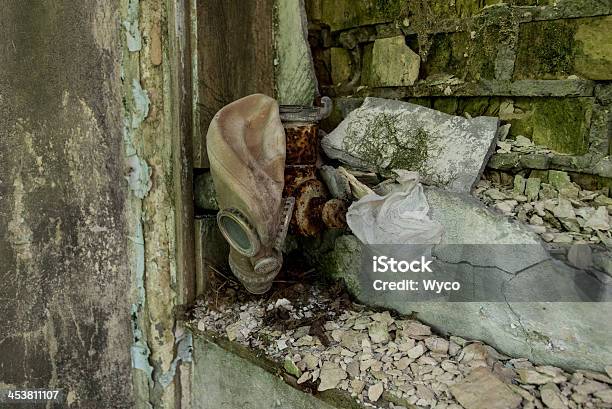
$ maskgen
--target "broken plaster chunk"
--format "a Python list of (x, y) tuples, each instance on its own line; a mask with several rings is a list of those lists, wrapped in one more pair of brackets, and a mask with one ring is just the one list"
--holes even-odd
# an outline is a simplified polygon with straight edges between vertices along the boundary
[(351, 112), (334, 131), (324, 137), (322, 143), (324, 151), (330, 158), (339, 160), (353, 167), (378, 172), (396, 169), (405, 169), (419, 172), (424, 183), (446, 188), (452, 191), (469, 192), (478, 180), (491, 153), (495, 146), (499, 119), (491, 117), (480, 117), (468, 120), (464, 118), (447, 114), (417, 105), (394, 100), (368, 97), (361, 107)]
[(323, 391), (336, 388), (341, 380), (347, 379), (347, 373), (342, 369), (336, 365), (330, 362), (326, 362), (321, 370), (319, 375), (320, 383), (317, 390), (319, 391)]
[(429, 350), (435, 353), (444, 354), (448, 353), (449, 345), (449, 341), (442, 338), (436, 337), (425, 338), (425, 344)]
[(365, 381), (358, 379), (354, 379), (350, 382), (353, 393), (358, 394), (360, 394), (363, 390), (366, 384)]
[(298, 384), (301, 384), (307, 381), (311, 378), (311, 373), (309, 372), (304, 372), (299, 378), (297, 381)]
[(397, 323), (402, 329), (401, 334), (403, 338), (408, 338), (430, 336), (431, 334), (431, 328), (428, 326), (421, 323), (417, 321), (401, 321)]
[(374, 385), (373, 385), (368, 388), (368, 399), (373, 402), (376, 402), (381, 396), (384, 390), (383, 384), (384, 383), (380, 382)]
[(603, 383), (591, 380), (587, 380), (579, 385), (574, 385), (574, 391), (579, 394), (586, 395), (593, 394), (597, 392), (609, 389), (607, 385)]
[(601, 205), (591, 216), (586, 222), (584, 226), (586, 228), (590, 228), (594, 230), (606, 231), (610, 229), (610, 219), (608, 213), (607, 208)]
[(544, 385), (552, 381), (553, 377), (550, 376), (537, 371), (537, 370), (529, 368), (520, 368), (516, 370), (516, 372), (519, 378), (519, 382), (526, 384)]
[(426, 348), (425, 347), (421, 342), (407, 352), (408, 357), (414, 359), (418, 358), (426, 352)]
[(450, 386), (450, 390), (452, 394), (463, 407), (467, 409), (513, 409), (518, 407), (522, 401), (522, 397), (516, 393), (500, 380), (487, 368), (476, 368), (461, 382)]
[(241, 334), (242, 324), (244, 324), (240, 321), (238, 321), (232, 324), (231, 324), (226, 327), (226, 332), (227, 336), (230, 341), (234, 341), (235, 340), (243, 334)]
[(594, 393), (594, 396), (599, 399), (601, 399), (604, 403), (608, 404), (612, 403), (612, 389), (608, 389), (604, 390), (601, 390)]
[(389, 338), (388, 326), (386, 322), (374, 322), (369, 326), (368, 333), (373, 343), (384, 343), (388, 342)]
[(545, 404), (547, 408), (554, 409), (567, 409), (567, 404), (568, 402), (566, 397), (562, 395), (560, 390), (554, 383), (549, 383), (544, 385), (540, 388), (541, 400)]

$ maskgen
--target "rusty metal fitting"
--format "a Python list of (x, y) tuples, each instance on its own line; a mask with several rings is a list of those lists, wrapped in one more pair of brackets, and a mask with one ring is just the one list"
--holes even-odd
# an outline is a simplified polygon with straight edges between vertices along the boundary
[(291, 222), (291, 231), (296, 234), (311, 237), (315, 236), (326, 226), (332, 228), (341, 228), (346, 226), (345, 214), (347, 206), (343, 201), (335, 199), (328, 200), (329, 195), (325, 186), (317, 177), (316, 168), (319, 152), (318, 122), (329, 115), (331, 111), (331, 100), (327, 97), (322, 97), (322, 107), (288, 106), (280, 106), (280, 116), (285, 130), (287, 155), (286, 155), (283, 196), (295, 198), (295, 208)]
[(344, 200), (338, 199), (332, 199), (324, 203), (322, 211), (322, 220), (326, 227), (331, 228), (344, 228), (347, 226), (346, 219), (346, 213), (348, 209), (348, 205)]

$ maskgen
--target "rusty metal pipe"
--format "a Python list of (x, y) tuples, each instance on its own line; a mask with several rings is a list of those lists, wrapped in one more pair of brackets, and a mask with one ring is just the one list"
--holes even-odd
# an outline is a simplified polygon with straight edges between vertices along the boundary
[(324, 184), (317, 176), (316, 168), (319, 157), (319, 145), (318, 122), (331, 112), (331, 100), (327, 97), (322, 97), (323, 107), (292, 106), (282, 105), (279, 110), (286, 137), (285, 185), (283, 195), (295, 198), (295, 208), (291, 223), (291, 228), (293, 233), (305, 236), (316, 236), (324, 227), (335, 228), (346, 227), (345, 217), (347, 205), (338, 199), (328, 200), (329, 194)]

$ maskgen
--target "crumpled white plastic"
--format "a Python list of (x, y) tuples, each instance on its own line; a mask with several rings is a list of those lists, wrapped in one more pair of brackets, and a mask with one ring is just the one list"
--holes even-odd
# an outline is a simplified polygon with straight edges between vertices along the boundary
[(352, 204), (349, 208), (346, 216), (348, 225), (357, 238), (364, 244), (438, 244), (442, 238), (443, 226), (428, 217), (429, 206), (420, 181), (418, 172), (402, 170), (393, 170), (397, 175), (397, 183), (391, 192), (384, 196), (373, 193), (365, 196)]

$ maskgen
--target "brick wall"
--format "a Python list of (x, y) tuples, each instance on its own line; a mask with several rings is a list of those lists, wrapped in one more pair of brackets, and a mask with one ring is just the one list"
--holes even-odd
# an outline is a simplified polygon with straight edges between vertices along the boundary
[(509, 0), (504, 4), (497, 0), (307, 0), (310, 40), (322, 94), (333, 96), (336, 103), (334, 113), (323, 128), (331, 129), (366, 96), (400, 99), (459, 115), (492, 115), (511, 125), (509, 139), (522, 134), (538, 145), (551, 149), (550, 153), (497, 153), (489, 164), (489, 171), (507, 174), (528, 173), (532, 170), (556, 169), (570, 172), (574, 181), (589, 189), (612, 187), (612, 164), (610, 160), (612, 127), (612, 0), (551, 0)]

